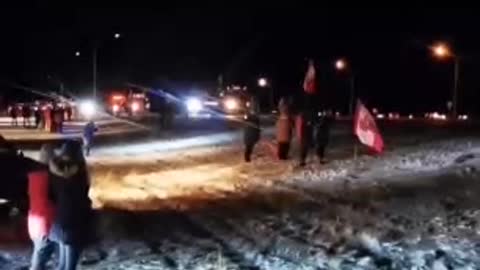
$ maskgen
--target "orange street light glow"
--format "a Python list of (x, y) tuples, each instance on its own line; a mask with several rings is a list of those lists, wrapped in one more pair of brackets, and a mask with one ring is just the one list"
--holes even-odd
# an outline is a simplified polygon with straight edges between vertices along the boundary
[(344, 70), (346, 67), (346, 62), (342, 59), (340, 59), (335, 62), (335, 66), (337, 70)]

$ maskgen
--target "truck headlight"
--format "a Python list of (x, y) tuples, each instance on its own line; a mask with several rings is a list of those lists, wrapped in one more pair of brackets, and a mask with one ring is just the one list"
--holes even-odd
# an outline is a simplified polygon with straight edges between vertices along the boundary
[(190, 98), (186, 100), (186, 105), (188, 112), (193, 113), (197, 113), (203, 109), (203, 105), (201, 101), (197, 98)]
[(86, 100), (80, 103), (80, 112), (83, 116), (87, 118), (91, 118), (96, 112), (97, 108), (96, 107), (96, 103), (91, 100)]
[(225, 103), (225, 108), (230, 111), (235, 110), (238, 108), (238, 101), (234, 99), (226, 99), (224, 105)]
[(140, 104), (139, 106), (138, 102), (134, 102), (131, 104), (131, 108), (133, 112), (135, 112), (139, 110), (140, 108)]

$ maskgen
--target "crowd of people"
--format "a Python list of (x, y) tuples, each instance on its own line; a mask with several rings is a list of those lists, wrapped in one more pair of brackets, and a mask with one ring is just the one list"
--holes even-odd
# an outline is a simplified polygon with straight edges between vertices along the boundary
[[(329, 140), (331, 127), (334, 121), (334, 117), (330, 111), (325, 112), (321, 117), (314, 110), (306, 109), (300, 110), (296, 113), (293, 113), (292, 104), (285, 99), (281, 99), (278, 108), (279, 114), (276, 124), (276, 155), (279, 160), (288, 160), (293, 137), (296, 135), (299, 149), (299, 166), (305, 166), (309, 152), (314, 148), (319, 161), (322, 164), (326, 162), (325, 155)], [(261, 130), (258, 106), (251, 105), (245, 117), (244, 138), (245, 149), (244, 158), (246, 162), (250, 162), (255, 145), (260, 141), (261, 135)], [(255, 105), (255, 100), (250, 103)]]
[[(22, 118), (22, 126), (25, 128), (33, 128), (44, 129), (49, 132), (58, 133), (62, 131), (64, 121), (71, 121), (73, 117), (73, 108), (70, 106), (64, 106), (48, 104), (43, 106), (22, 104), (24, 105), (12, 105), (8, 107), (8, 114), (11, 120), (11, 126), (18, 127), (19, 125), (18, 119)], [(32, 117), (34, 121), (32, 122)]]
[[(66, 140), (59, 146), (50, 144), (43, 145), (40, 151), (39, 161), (41, 165), (31, 171), (28, 176), (29, 182), (28, 186), (29, 202), (28, 226), (29, 234), (34, 246), (31, 262), (31, 270), (44, 270), (56, 249), (58, 253), (58, 270), (72, 270), (76, 269), (80, 256), (85, 247), (92, 242), (94, 233), (94, 217), (89, 196), (90, 180), (85, 157), (88, 153), (96, 128), (94, 122), (90, 121), (85, 127), (83, 137), (83, 142), (72, 140)], [(328, 112), (320, 117), (311, 113), (305, 109), (293, 114), (292, 105), (283, 98), (278, 105), (279, 115), (276, 122), (276, 155), (279, 160), (288, 160), (293, 138), (296, 134), (299, 150), (299, 164), (304, 167), (309, 152), (314, 147), (320, 163), (325, 163), (325, 151), (328, 144), (333, 118), (332, 114)], [(244, 138), (245, 148), (244, 157), (246, 162), (250, 162), (255, 146), (261, 139), (261, 129), (258, 105), (253, 99), (245, 118)]]

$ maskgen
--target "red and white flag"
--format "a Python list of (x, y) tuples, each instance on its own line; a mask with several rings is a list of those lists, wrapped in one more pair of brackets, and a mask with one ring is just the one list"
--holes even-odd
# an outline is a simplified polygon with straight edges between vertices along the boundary
[(377, 126), (373, 117), (365, 106), (358, 100), (354, 120), (354, 133), (359, 139), (362, 144), (366, 145), (374, 150), (378, 153), (383, 152), (384, 146), (383, 138), (378, 130)]
[(314, 65), (314, 63), (312, 60), (309, 62), (309, 66), (306, 74), (304, 80), (303, 85), (304, 91), (308, 94), (315, 94), (316, 90), (316, 81), (315, 83), (316, 77), (316, 73)]

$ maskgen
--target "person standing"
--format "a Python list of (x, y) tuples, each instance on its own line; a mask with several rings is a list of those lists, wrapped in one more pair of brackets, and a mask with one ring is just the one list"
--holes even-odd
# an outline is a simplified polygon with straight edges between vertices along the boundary
[(84, 153), (85, 153), (85, 156), (89, 156), (90, 155), (90, 151), (93, 141), (94, 136), (98, 129), (95, 124), (91, 119), (85, 126), (83, 132), (82, 137)]
[(312, 142), (313, 130), (311, 118), (309, 114), (305, 111), (301, 111), (296, 119), (296, 123), (297, 137), (299, 141), (300, 151), (300, 156), (299, 165), (302, 167), (306, 165), (306, 161)]
[(28, 176), (29, 181), (28, 186), (29, 203), (30, 205), (28, 215), (28, 231), (34, 246), (31, 261), (30, 270), (43, 270), (54, 251), (54, 243), (49, 239), (49, 234), (54, 218), (54, 207), (53, 203), (50, 199), (49, 193), (51, 185), (47, 166), (53, 154), (53, 146), (49, 144), (46, 144), (41, 147), (39, 160), (44, 166), (44, 168), (31, 172)]
[(279, 110), (280, 114), (276, 124), (277, 132), (277, 155), (280, 160), (287, 160), (288, 158), (292, 135), (293, 123), (290, 113), (290, 109), (285, 99), (281, 99), (279, 105)]
[(53, 112), (53, 119), (54, 127), (53, 129), (55, 133), (61, 133), (62, 131), (62, 129), (63, 111), (61, 107), (57, 105), (55, 105)]
[(38, 128), (40, 128), (41, 124), (41, 118), (42, 116), (41, 109), (38, 107), (37, 106), (34, 110), (35, 127)]
[(63, 105), (61, 105), (60, 107), (59, 105), (58, 118), (58, 132), (61, 133), (63, 132), (63, 128), (65, 119), (66, 119), (65, 114), (65, 109)]
[(52, 132), (52, 127), (53, 123), (52, 118), (52, 109), (48, 103), (43, 111), (44, 118), (43, 116), (44, 124), (45, 131), (50, 132)]
[(245, 162), (251, 162), (251, 156), (253, 152), (255, 146), (260, 139), (260, 122), (258, 114), (258, 104), (252, 99), (250, 103), (250, 108), (245, 116), (244, 137), (245, 150), (244, 154), (244, 158)]
[(31, 114), (30, 107), (26, 104), (24, 104), (22, 108), (23, 126), (24, 127), (29, 127), (30, 125), (30, 120)]
[(9, 114), (11, 118), (11, 125), (14, 126), (18, 126), (17, 116), (18, 114), (17, 107), (14, 105), (9, 107)]
[(330, 137), (330, 131), (334, 120), (331, 111), (327, 111), (327, 113), (320, 119), (316, 125), (315, 135), (316, 153), (319, 160), (322, 164), (326, 163), (325, 154), (326, 149), (328, 145)]
[(59, 264), (57, 269), (62, 270), (72, 270), (76, 269), (82, 251), (86, 246), (91, 238), (92, 230), (93, 213), (91, 206), (91, 201), (88, 195), (90, 184), (85, 158), (83, 157), (81, 144), (77, 141), (69, 140), (64, 143), (60, 149), (60, 153), (56, 154), (49, 163), (49, 168), (53, 184), (52, 193), (52, 197), (54, 201), (56, 215), (50, 233), (51, 239), (59, 245)]
[(68, 122), (72, 121), (72, 117), (73, 111), (72, 107), (69, 103), (69, 105), (67, 105), (66, 109), (67, 121), (70, 121)]

